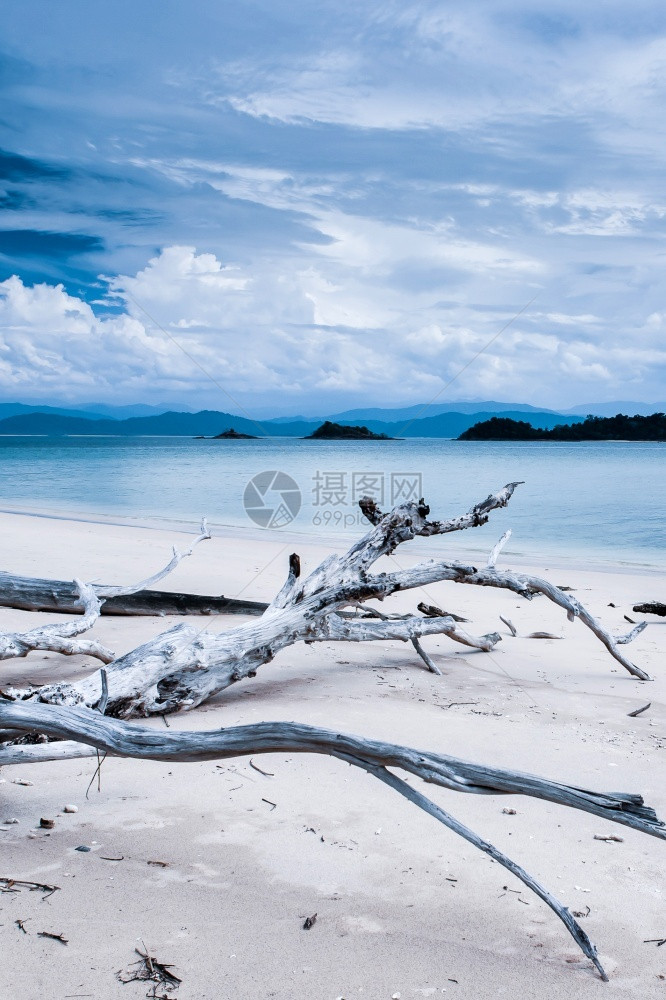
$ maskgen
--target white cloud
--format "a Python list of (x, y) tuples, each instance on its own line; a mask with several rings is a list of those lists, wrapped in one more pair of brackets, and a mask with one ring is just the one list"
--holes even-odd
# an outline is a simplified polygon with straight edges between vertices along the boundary
[[(0, 284), (0, 386), (5, 394), (80, 399), (160, 400), (186, 393), (202, 405), (233, 409), (225, 391), (238, 401), (258, 400), (282, 413), (296, 407), (333, 409), (354, 397), (376, 404), (423, 400), (453, 381), (446, 398), (482, 395), (548, 402), (553, 385), (567, 383), (567, 398), (552, 402), (573, 403), (599, 387), (622, 396), (623, 388), (666, 368), (662, 312), (647, 308), (629, 330), (620, 322), (602, 322), (597, 313), (541, 311), (520, 317), (497, 338), (497, 333), (512, 317), (508, 309), (437, 304), (426, 294), (390, 287), (390, 276), (404, 254), (435, 253), (445, 235), (417, 234), (338, 219), (337, 243), (320, 249), (316, 263), (303, 258), (289, 269), (275, 260), (240, 266), (222, 263), (215, 255), (182, 246), (167, 247), (133, 276), (119, 276), (110, 282), (110, 299), (121, 311), (98, 316), (87, 303), (66, 293), (62, 286), (26, 285), (16, 276)], [(476, 261), (469, 257), (465, 266), (479, 268), (470, 280), (478, 292), (491, 272), (482, 253)], [(415, 310), (426, 321), (414, 323)]]

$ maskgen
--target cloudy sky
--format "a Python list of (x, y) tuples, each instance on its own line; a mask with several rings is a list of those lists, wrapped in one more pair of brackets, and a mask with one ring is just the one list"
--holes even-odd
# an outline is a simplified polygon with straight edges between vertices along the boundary
[(5, 0), (0, 58), (0, 207), (0, 399), (161, 404), (287, 414), (317, 414), (351, 407), (490, 397), (556, 407), (614, 399), (657, 401), (666, 398), (666, 7), (660, 2), (505, 0), (466, 2), (250, 0), (119, 0), (106, 4)]

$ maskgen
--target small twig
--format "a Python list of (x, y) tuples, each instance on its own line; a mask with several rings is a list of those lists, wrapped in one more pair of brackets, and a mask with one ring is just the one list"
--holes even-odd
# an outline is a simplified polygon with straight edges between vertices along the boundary
[(308, 916), (305, 920), (303, 924), (303, 929), (308, 930), (312, 928), (316, 922), (317, 918), (317, 913), (315, 912), (312, 916)]
[(511, 529), (507, 529), (494, 546), (489, 555), (487, 563), (487, 567), (491, 569), (495, 568), (497, 559), (503, 548), (511, 536)]
[(607, 842), (611, 842), (624, 843), (624, 838), (611, 834), (609, 835), (594, 835), (594, 840)]
[(249, 764), (254, 770), (266, 776), (274, 776), (274, 772), (267, 772), (263, 770), (258, 766), (254, 763), (252, 759), (250, 759)]
[(517, 631), (515, 627), (511, 621), (503, 616), (499, 615), (500, 620), (508, 627), (513, 637), (517, 636)]
[(659, 939), (660, 938), (654, 939), (645, 939), (643, 943), (656, 943), (659, 948), (665, 944), (666, 944), (666, 937)]
[(441, 677), (441, 672), (429, 655), (423, 648), (417, 638), (413, 637), (411, 640), (413, 646), (428, 668), (430, 672)]
[(525, 638), (540, 639), (560, 639), (564, 637), (559, 636), (552, 633), (540, 631), (530, 633)]
[(17, 919), (14, 921), (17, 926), (24, 934), (28, 933), (25, 927), (25, 920), (19, 919)]
[(32, 890), (38, 890), (48, 893), (43, 898), (45, 899), (61, 888), (56, 885), (44, 884), (32, 881), (16, 879), (8, 877), (4, 877), (0, 876), (0, 891), (20, 891), (13, 888), (15, 886), (27, 887)]
[(271, 812), (275, 809), (277, 804), (273, 802), (272, 801), (262, 797), (262, 801), (268, 804), (272, 807)]
[(442, 610), (439, 607), (422, 602), (417, 605), (417, 610), (427, 617), (450, 617), (457, 623), (469, 623), (469, 619), (461, 616), (452, 612)]
[(142, 943), (144, 950), (143, 954), (139, 949), (135, 949), (136, 952), (144, 958), (151, 974), (154, 974), (154, 969), (152, 957), (150, 955), (144, 941), (142, 938)]
[(85, 798), (88, 799), (90, 789), (96, 777), (98, 781), (98, 792), (101, 792), (101, 767), (107, 756), (107, 751), (104, 752), (101, 758), (100, 757), (99, 750), (96, 750), (97, 766), (90, 781), (85, 794)]
[(637, 717), (651, 707), (651, 702), (650, 702), (641, 707), (631, 712), (627, 713), (627, 717)]
[(67, 945), (68, 941), (62, 934), (57, 934), (49, 932), (43, 931), (38, 932), (38, 936), (55, 940)]

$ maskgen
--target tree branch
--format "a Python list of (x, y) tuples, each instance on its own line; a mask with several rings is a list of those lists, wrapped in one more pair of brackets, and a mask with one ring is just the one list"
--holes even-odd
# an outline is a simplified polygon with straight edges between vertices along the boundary
[(67, 655), (83, 654), (94, 657), (105, 663), (110, 663), (115, 658), (115, 654), (100, 643), (93, 640), (78, 640), (74, 638), (93, 627), (99, 616), (101, 603), (92, 586), (77, 580), (75, 582), (83, 610), (83, 615), (64, 623), (45, 625), (23, 633), (0, 633), (0, 660), (27, 656), (29, 652), (36, 650), (51, 651)]
[[(87, 709), (38, 704), (14, 703), (0, 699), (0, 728), (9, 733), (40, 732), (56, 738), (78, 741), (114, 756), (175, 761), (207, 760), (278, 752), (327, 754), (366, 770), (507, 868), (546, 902), (562, 920), (572, 937), (606, 979), (594, 946), (567, 909), (523, 869), (387, 768), (399, 768), (432, 784), (471, 794), (523, 794), (575, 808), (666, 840), (666, 827), (640, 796), (621, 793), (598, 793), (518, 772), (465, 762), (448, 756), (295, 723), (269, 722), (208, 732), (166, 732), (108, 719)], [(0, 764), (9, 763), (8, 756), (16, 760), (17, 751), (31, 751), (28, 760), (47, 759), (51, 749), (48, 744), (41, 759), (33, 753), (43, 747), (14, 747), (0, 753)], [(75, 744), (69, 753), (56, 750), (59, 759), (80, 755)]]

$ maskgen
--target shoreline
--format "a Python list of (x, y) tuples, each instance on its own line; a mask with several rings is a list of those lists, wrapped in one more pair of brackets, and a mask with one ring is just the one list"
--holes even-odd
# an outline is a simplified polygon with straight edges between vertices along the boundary
[[(499, 562), (499, 569), (511, 566), (526, 569), (545, 564), (572, 571), (585, 570), (608, 574), (663, 576), (666, 554), (654, 556), (654, 561), (643, 561), (637, 552), (628, 550), (624, 556), (614, 548), (606, 554), (595, 548), (583, 550), (577, 545), (575, 557), (567, 555), (566, 551), (535, 545), (512, 551), (511, 546), (517, 546), (519, 540), (514, 533)], [(17, 517), (153, 531), (171, 531), (188, 535), (196, 531), (201, 518), (180, 518), (170, 515), (106, 514), (96, 511), (74, 510), (0, 505), (0, 517)], [(336, 552), (347, 550), (371, 525), (359, 525), (359, 531), (318, 532), (283, 529), (263, 529), (250, 524), (242, 525), (208, 519), (209, 528), (219, 537), (236, 541), (260, 542), (265, 541), (309, 548), (325, 547)], [(484, 560), (495, 539), (491, 540), (487, 549), (478, 541), (473, 541), (475, 528), (454, 535), (455, 542), (447, 544), (441, 540), (446, 536), (435, 536), (427, 542), (432, 557)]]

